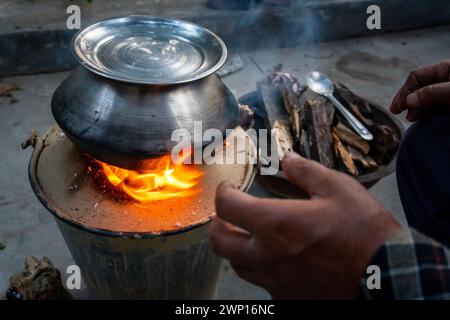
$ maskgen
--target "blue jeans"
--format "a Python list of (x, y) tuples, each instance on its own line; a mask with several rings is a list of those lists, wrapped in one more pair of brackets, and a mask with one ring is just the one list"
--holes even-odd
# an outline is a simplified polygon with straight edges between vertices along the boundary
[(411, 126), (406, 132), (399, 149), (397, 164), (397, 182), (402, 203), (408, 222), (410, 226), (435, 239), (450, 248), (450, 112), (442, 112), (433, 115)]

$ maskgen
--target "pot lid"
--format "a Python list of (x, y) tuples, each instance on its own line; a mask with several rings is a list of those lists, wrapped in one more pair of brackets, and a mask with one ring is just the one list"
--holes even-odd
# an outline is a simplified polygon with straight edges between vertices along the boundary
[(225, 44), (217, 35), (206, 29), (190, 22), (180, 20), (149, 16), (127, 16), (100, 21), (78, 32), (73, 41), (73, 49), (76, 59), (85, 67), (91, 71), (108, 78), (132, 83), (151, 84), (172, 84), (189, 82), (203, 78), (217, 71), (225, 62), (227, 55), (227, 50)]

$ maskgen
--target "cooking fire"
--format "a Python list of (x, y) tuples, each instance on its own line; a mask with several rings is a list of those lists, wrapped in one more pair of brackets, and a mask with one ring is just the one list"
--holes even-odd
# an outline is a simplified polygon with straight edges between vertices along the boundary
[(199, 179), (202, 175), (202, 171), (195, 165), (186, 165), (182, 159), (177, 163), (172, 162), (171, 155), (165, 155), (158, 158), (145, 160), (141, 165), (140, 170), (130, 170), (111, 165), (97, 160), (93, 160), (99, 165), (94, 168), (90, 167), (89, 172), (98, 177), (100, 175), (106, 177), (110, 186), (124, 193), (141, 204), (145, 204), (152, 201), (169, 199), (175, 197), (186, 197), (191, 196), (202, 190), (199, 184)]

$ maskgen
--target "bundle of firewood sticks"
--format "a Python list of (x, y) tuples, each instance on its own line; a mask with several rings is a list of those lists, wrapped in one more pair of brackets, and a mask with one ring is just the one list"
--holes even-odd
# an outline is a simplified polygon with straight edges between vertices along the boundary
[(296, 78), (289, 74), (276, 70), (258, 84), (259, 97), (266, 112), (265, 124), (267, 128), (276, 129), (275, 140), (277, 144), (278, 154), (281, 160), (287, 151), (295, 151), (305, 157), (316, 160), (328, 167), (344, 171), (355, 176), (372, 172), (381, 166), (386, 165), (393, 157), (398, 147), (400, 139), (400, 133), (389, 118), (367, 101), (356, 95), (341, 83), (336, 85), (335, 95), (354, 116), (365, 125), (374, 136), (373, 141), (365, 141), (355, 132), (327, 98), (316, 94), (300, 84)]

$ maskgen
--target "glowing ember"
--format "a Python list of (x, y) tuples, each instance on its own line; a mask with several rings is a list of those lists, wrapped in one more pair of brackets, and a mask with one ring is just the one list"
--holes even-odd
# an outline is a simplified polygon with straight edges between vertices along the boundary
[(166, 155), (159, 158), (146, 160), (141, 169), (137, 171), (129, 170), (110, 165), (96, 160), (101, 166), (102, 172), (114, 188), (122, 191), (139, 202), (144, 203), (151, 201), (169, 199), (169, 198), (191, 196), (201, 189), (195, 188), (202, 173), (198, 168), (192, 165), (184, 165), (182, 159), (176, 164), (171, 161), (170, 155)]

